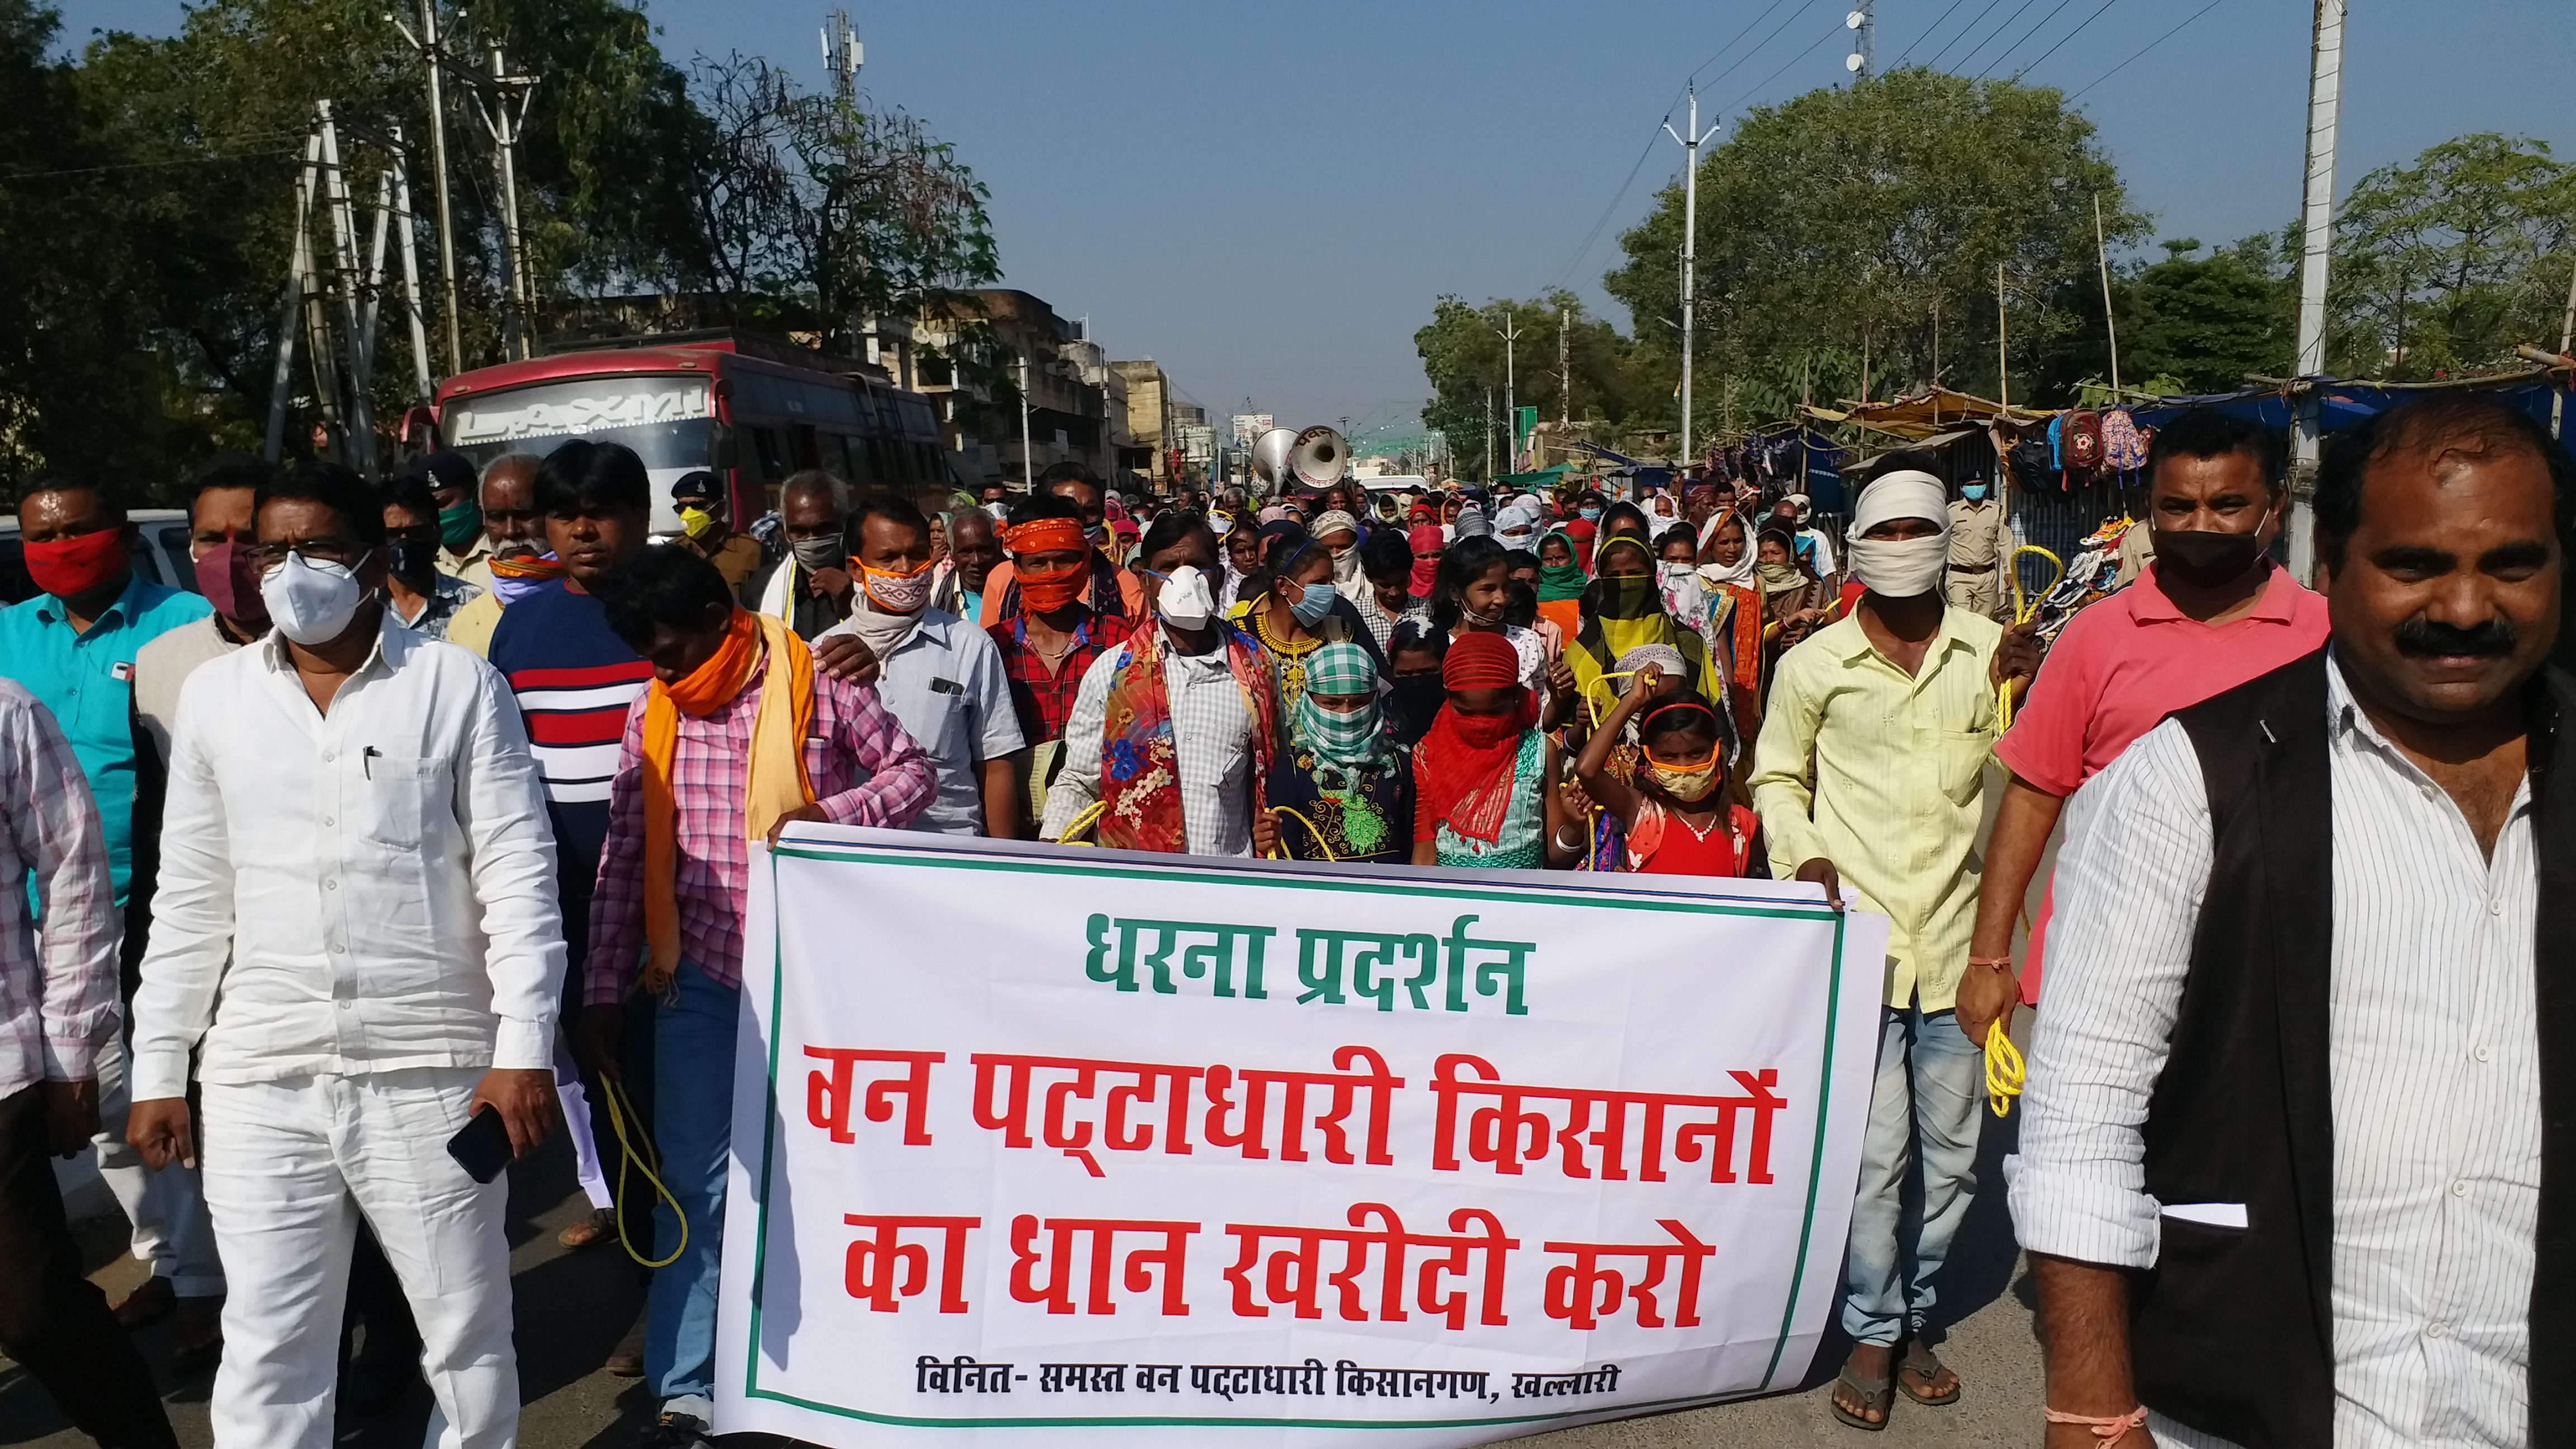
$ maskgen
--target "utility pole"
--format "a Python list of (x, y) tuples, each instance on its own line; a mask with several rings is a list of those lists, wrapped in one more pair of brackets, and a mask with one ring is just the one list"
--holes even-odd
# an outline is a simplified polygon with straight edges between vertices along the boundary
[(821, 32), (825, 65), (833, 73), (836, 97), (845, 105), (855, 104), (855, 77), (863, 62), (863, 47), (849, 21), (846, 10), (836, 9), (829, 15), (830, 24)]
[(408, 174), (409, 160), (405, 150), (401, 149), (402, 135), (398, 127), (391, 130), (396, 146), (391, 173), (396, 223), (399, 227), (406, 313), (415, 367), (416, 401), (427, 404), (434, 395), (434, 379), (424, 327), (416, 233)]
[(1519, 465), (1519, 439), (1517, 430), (1515, 357), (1514, 346), (1523, 329), (1518, 328), (1517, 318), (1507, 313), (1508, 328), (1492, 328), (1506, 343), (1507, 373), (1505, 395), (1505, 427), (1511, 442), (1509, 466), (1516, 471)]
[(1685, 200), (1685, 231), (1681, 258), (1680, 295), (1682, 316), (1681, 405), (1678, 459), (1687, 459), (1691, 453), (1693, 364), (1695, 355), (1695, 326), (1696, 188), (1699, 148), (1718, 128), (1703, 132), (1698, 126), (1695, 87), (1689, 91), (1688, 136), (1674, 131), (1667, 121), (1664, 130), (1685, 148), (1686, 157)]
[[(454, 253), (449, 173), (444, 122), (442, 67), (448, 62), (440, 43), (436, 0), (420, 0), (421, 30), (417, 37), (390, 11), (385, 17), (423, 59), (426, 71), (437, 215), (440, 269), (443, 292), (445, 338), (449, 372), (462, 371), (458, 290)], [(407, 200), (402, 207), (407, 218), (411, 210)]]
[(2116, 336), (2116, 320), (2113, 312), (2112, 295), (2107, 263), (2107, 252), (2100, 205), (2100, 194), (2096, 192), (2093, 199), (2097, 236), (2097, 255), (2105, 308), (2106, 327), (2108, 335), (2110, 375), (2113, 401), (2115, 405), (2122, 399)]
[(2312, 39), (2312, 62), (2304, 187), (2302, 260), (2300, 269), (2295, 376), (2301, 387), (2293, 412), (2290, 475), (2289, 565), (2292, 576), (2305, 584), (2314, 577), (2314, 481), (2320, 449), (2319, 402), (2307, 382), (2324, 371), (2326, 307), (2332, 233), (2333, 188), (2346, 0), (2315, 0)]
[(1853, 32), (1853, 48), (1846, 58), (1845, 64), (1856, 80), (1867, 79), (1874, 56), (1874, 0), (1853, 0), (1854, 7), (1846, 16), (1846, 27)]
[(2006, 294), (2005, 289), (2005, 266), (2000, 261), (1997, 266), (1998, 332), (1998, 403), (2001, 408), (2009, 410), (2009, 397)]
[(1483, 430), (1485, 446), (1484, 481), (1490, 484), (1493, 478), (1494, 438), (1492, 400), (1492, 389), (1488, 385), (1485, 389), (1485, 425)]
[(1024, 489), (1034, 496), (1033, 459), (1030, 430), (1029, 376), (1027, 355), (1022, 351), (1017, 358), (1018, 388), (1020, 395), (1020, 427), (1023, 452), (1023, 475)]
[(537, 77), (510, 72), (502, 45), (495, 39), (488, 52), (488, 88), (477, 96), (483, 121), (495, 144), (506, 265), (509, 271), (512, 308), (505, 329), (505, 352), (517, 361), (532, 356), (530, 303), (532, 267), (526, 255), (515, 185), (515, 149), (520, 140), (531, 93)]
[(377, 475), (375, 442), (369, 395), (369, 359), (361, 325), (355, 213), (342, 166), (330, 101), (316, 101), (324, 194), (330, 215), (341, 313), (348, 358), (348, 405), (344, 460), (372, 483)]
[(272, 464), (282, 460), (286, 414), (290, 397), (296, 333), (304, 310), (308, 267), (310, 215), (321, 155), (319, 130), (308, 136), (304, 168), (296, 186), (295, 227), (287, 279), (284, 285), (270, 408), (264, 438), (263, 457)]
[[(2571, 273), (2571, 284), (2566, 308), (2563, 314), (2559, 353), (2562, 359), (2568, 355), (2572, 346), (2576, 346), (2576, 273)], [(2551, 431), (2553, 438), (2563, 437), (2561, 430), (2564, 388), (2552, 391)]]
[(1559, 337), (1560, 413), (1561, 428), (1570, 429), (1570, 374), (1568, 340), (1570, 325), (1570, 308), (1561, 309)]

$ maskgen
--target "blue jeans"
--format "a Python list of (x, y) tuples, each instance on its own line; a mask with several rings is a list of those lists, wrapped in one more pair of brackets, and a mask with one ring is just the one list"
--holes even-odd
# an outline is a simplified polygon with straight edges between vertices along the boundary
[[(655, 1020), (654, 1134), (663, 1182), (686, 1215), (687, 1241), (676, 1260), (653, 1272), (649, 1293), (645, 1354), (645, 1377), (660, 1401), (710, 1398), (713, 1379), (719, 1269), (740, 990), (716, 984), (695, 965), (683, 960), (676, 974), (676, 1002), (662, 1006)], [(654, 1258), (668, 1256), (679, 1239), (679, 1218), (665, 1202), (654, 1212)], [(683, 1408), (706, 1419), (712, 1415), (702, 1402)]]
[[(1922, 1329), (1936, 1299), (1934, 1280), (1974, 1196), (1983, 1078), (1983, 1051), (1962, 1033), (1951, 1010), (1929, 1013), (1910, 1007), (1886, 1009), (1850, 1233), (1842, 1327), (1858, 1344), (1887, 1345)], [(1912, 1248), (1910, 1282), (1904, 1273), (1900, 1196), (1919, 1143), (1922, 1162), (1922, 1216)]]

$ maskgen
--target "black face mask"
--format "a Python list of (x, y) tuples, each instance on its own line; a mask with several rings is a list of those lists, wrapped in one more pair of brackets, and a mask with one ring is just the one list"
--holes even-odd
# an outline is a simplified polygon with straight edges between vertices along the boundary
[(1410, 745), (1418, 742), (1427, 733), (1448, 695), (1440, 673), (1435, 671), (1416, 675), (1393, 677), (1392, 693), (1386, 703), (1392, 734), (1399, 743)]
[(407, 538), (388, 539), (387, 550), (388, 569), (394, 576), (409, 581), (427, 578), (435, 572), (438, 542)]
[(2199, 531), (2167, 531), (2158, 527), (2154, 534), (2157, 569), (2187, 583), (2208, 588), (2241, 578), (2263, 552), (2260, 534)]

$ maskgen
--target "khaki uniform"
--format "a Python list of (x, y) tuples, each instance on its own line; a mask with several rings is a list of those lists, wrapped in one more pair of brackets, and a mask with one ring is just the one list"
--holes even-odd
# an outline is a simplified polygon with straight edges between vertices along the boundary
[(2123, 533), (2118, 552), (2119, 563), (2116, 584), (2122, 586), (2132, 583), (2156, 557), (2152, 530), (2146, 521), (2139, 521)]
[(1948, 604), (1988, 618), (1999, 618), (2005, 601), (2001, 567), (2010, 543), (2003, 508), (1992, 501), (1976, 504), (1954, 499), (1949, 505), (1949, 548), (1946, 593)]

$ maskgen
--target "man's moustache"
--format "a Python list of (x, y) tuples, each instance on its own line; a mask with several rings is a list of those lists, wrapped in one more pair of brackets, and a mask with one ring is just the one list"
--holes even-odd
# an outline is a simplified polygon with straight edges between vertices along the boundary
[(2396, 628), (2394, 639), (2401, 653), (2417, 657), (2502, 657), (2510, 655), (2518, 645), (2520, 631), (2509, 618), (2497, 617), (2467, 628), (2439, 623), (2418, 615), (2409, 617)]

